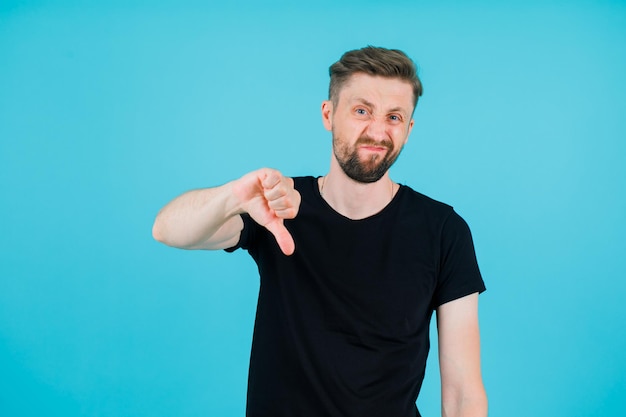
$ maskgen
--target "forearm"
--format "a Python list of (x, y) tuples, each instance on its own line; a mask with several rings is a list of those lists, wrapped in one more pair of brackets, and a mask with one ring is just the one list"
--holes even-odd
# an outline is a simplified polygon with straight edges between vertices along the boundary
[(194, 190), (185, 193), (171, 201), (158, 213), (153, 226), (153, 236), (156, 240), (171, 246), (190, 249), (217, 249), (229, 246), (231, 242), (238, 234), (240, 230), (241, 220), (233, 218), (242, 211), (239, 204), (232, 192), (232, 182), (219, 187)]
[(444, 304), (437, 309), (437, 320), (439, 340), (439, 362), (441, 375), (442, 417), (487, 417), (487, 399), (481, 374), (480, 359), (480, 339), (478, 321), (478, 293), (475, 293)]

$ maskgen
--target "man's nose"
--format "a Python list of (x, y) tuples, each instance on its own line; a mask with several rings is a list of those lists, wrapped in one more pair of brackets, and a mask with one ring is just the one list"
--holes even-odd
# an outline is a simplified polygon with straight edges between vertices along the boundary
[(367, 135), (373, 139), (379, 141), (384, 140), (388, 138), (387, 131), (387, 126), (384, 119), (376, 118), (371, 119), (367, 129)]

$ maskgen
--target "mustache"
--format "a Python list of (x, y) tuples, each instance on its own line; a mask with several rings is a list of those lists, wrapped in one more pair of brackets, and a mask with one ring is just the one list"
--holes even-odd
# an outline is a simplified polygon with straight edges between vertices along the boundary
[(387, 139), (381, 141), (373, 139), (369, 137), (365, 136), (360, 136), (356, 142), (357, 147), (358, 146), (381, 146), (386, 148), (390, 151), (393, 150), (394, 146), (392, 141)]

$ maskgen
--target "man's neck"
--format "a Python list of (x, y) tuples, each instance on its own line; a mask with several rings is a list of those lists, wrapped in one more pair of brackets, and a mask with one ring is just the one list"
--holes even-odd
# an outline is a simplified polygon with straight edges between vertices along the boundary
[(363, 219), (371, 216), (381, 211), (390, 203), (399, 186), (393, 182), (387, 173), (378, 181), (371, 183), (360, 183), (350, 178), (338, 167), (331, 166), (330, 172), (326, 176), (319, 178), (318, 185), (323, 199), (336, 211), (340, 214), (348, 218), (355, 220)]

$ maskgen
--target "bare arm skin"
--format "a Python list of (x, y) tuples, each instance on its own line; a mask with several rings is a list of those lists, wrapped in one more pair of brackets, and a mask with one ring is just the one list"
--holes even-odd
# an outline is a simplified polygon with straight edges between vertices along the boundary
[(256, 222), (265, 227), (274, 235), (283, 253), (290, 255), (295, 251), (295, 243), (283, 223), (284, 219), (294, 218), (297, 214), (301, 199), (299, 193), (294, 188), (293, 179), (283, 176), (279, 171), (264, 168), (245, 175), (239, 179), (218, 187), (189, 191), (174, 199), (163, 208), (156, 217), (152, 232), (155, 239), (170, 246), (187, 249), (223, 249), (234, 246), (238, 242), (243, 226), (243, 222), (239, 214), (248, 213)]
[(481, 375), (480, 360), (480, 342), (478, 320), (478, 294), (475, 293), (442, 305), (437, 310), (437, 319), (439, 346), (439, 356), (442, 391), (442, 417), (487, 417), (487, 399)]

